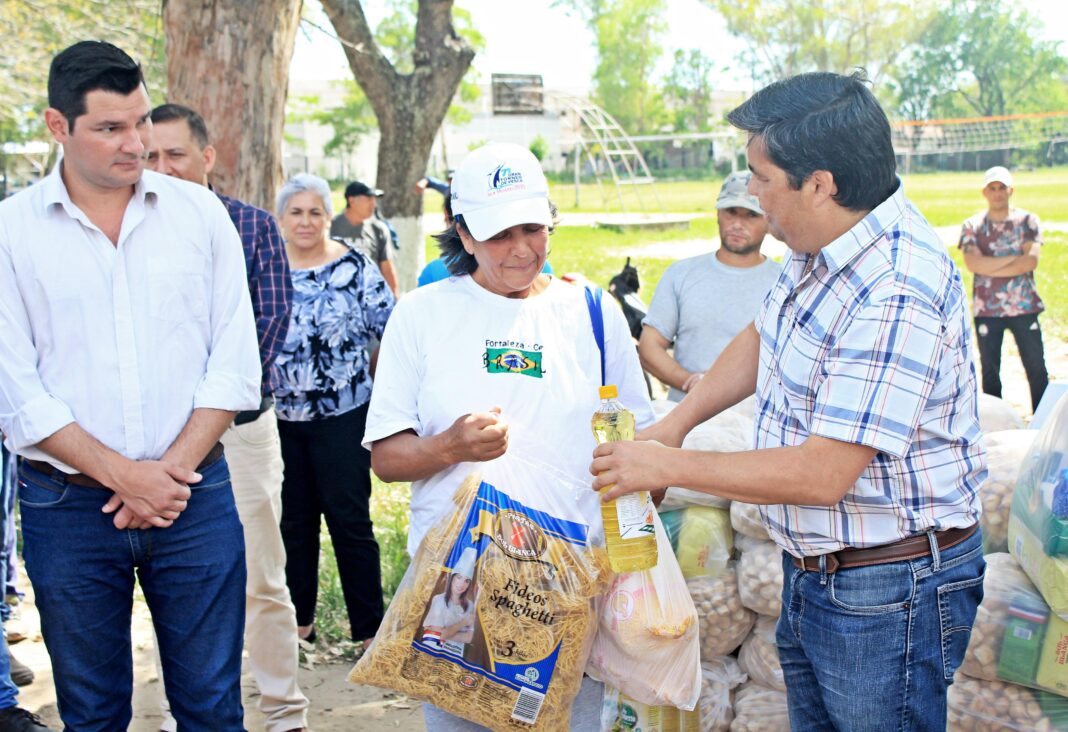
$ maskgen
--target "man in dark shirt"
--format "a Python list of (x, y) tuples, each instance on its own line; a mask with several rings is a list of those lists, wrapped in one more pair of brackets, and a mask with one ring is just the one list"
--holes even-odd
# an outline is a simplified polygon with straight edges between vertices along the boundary
[[(285, 580), (286, 556), (280, 533), (282, 463), (276, 418), (274, 413), (270, 367), (284, 344), (289, 325), (292, 285), (283, 242), (276, 222), (268, 212), (235, 199), (217, 194), (226, 207), (242, 239), (263, 368), (262, 401), (259, 409), (240, 413), (222, 438), (232, 476), (234, 492), (247, 546), (246, 642), (251, 668), (260, 692), (260, 706), (269, 732), (304, 729), (308, 702), (297, 685), (298, 648), (295, 612)], [(158, 172), (205, 186), (217, 153), (209, 143), (205, 121), (196, 111), (180, 105), (166, 104), (152, 110), (153, 133), (148, 152), (149, 166)], [(173, 718), (160, 727), (165, 730), (175, 730)]]
[(361, 252), (378, 265), (384, 279), (394, 295), (398, 296), (398, 283), (393, 258), (392, 240), (387, 224), (375, 217), (377, 199), (383, 195), (383, 191), (373, 188), (362, 182), (355, 181), (348, 184), (345, 191), (346, 207), (331, 223), (330, 236), (343, 241), (351, 247)]

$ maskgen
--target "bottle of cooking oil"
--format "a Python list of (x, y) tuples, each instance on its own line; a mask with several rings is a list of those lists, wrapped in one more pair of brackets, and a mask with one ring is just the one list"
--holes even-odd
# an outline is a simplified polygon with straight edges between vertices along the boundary
[(678, 710), (679, 718), (680, 732), (698, 732), (701, 728), (701, 720), (700, 707), (699, 705), (692, 711)]
[[(654, 567), (657, 563), (657, 548), (653, 518), (654, 509), (648, 490), (626, 495), (609, 502), (602, 502), (601, 507), (606, 539), (606, 545), (612, 570), (618, 572), (640, 571)], [(598, 443), (633, 440), (635, 432), (635, 416), (618, 401), (618, 388), (614, 385), (601, 386), (599, 391), (601, 402), (591, 421), (592, 430)]]

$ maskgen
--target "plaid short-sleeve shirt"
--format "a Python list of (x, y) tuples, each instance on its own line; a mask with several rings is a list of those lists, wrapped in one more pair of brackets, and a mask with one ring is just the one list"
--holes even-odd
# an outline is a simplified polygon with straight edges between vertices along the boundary
[(986, 476), (985, 455), (980, 443), (975, 370), (970, 351), (969, 321), (960, 274), (929, 224), (905, 197), (899, 183), (898, 190), (850, 230), (814, 255), (811, 271), (806, 273), (807, 254), (794, 254), (768, 296), (757, 322), (761, 342), (757, 390), (756, 448), (799, 445), (812, 434), (876, 448), (879, 453), (840, 502), (832, 507), (770, 505), (761, 509), (773, 539), (794, 556), (820, 555), (847, 547), (878, 546), (933, 529), (971, 526), (982, 512), (976, 490)]

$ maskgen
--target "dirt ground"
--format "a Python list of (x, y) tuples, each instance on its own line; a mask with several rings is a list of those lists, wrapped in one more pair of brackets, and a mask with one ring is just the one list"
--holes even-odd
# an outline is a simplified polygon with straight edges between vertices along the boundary
[[(346, 679), (352, 663), (312, 663), (300, 669), (298, 682), (310, 700), (309, 727), (316, 732), (423, 732), (425, 728), (419, 703), (376, 688), (351, 684)], [(27, 597), (20, 607), (21, 619), (27, 631), (28, 639), (11, 646), (11, 654), (34, 670), (36, 677), (34, 683), (19, 690), (19, 705), (37, 713), (55, 730), (63, 729), (57, 711), (48, 656), (39, 631), (39, 622), (29, 583), (23, 575), (21, 587), (27, 591)], [(135, 605), (132, 627), (135, 686), (133, 700), (133, 720), (128, 729), (132, 732), (156, 732), (161, 722), (159, 699), (161, 686), (155, 666), (152, 629), (147, 606), (138, 601)], [(246, 667), (242, 679), (246, 727), (253, 732), (263, 729), (263, 717), (257, 707), (258, 696), (255, 685)]]

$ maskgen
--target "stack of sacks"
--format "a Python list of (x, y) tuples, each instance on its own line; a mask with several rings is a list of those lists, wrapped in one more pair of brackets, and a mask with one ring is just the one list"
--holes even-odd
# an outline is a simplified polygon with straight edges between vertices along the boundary
[(1068, 675), (1065, 655), (1068, 644), (1068, 624), (1053, 613), (1013, 558), (1004, 552), (987, 555), (987, 573), (984, 585), (984, 598), (977, 612), (968, 648), (949, 697), (949, 730), (1061, 730), (1068, 717)]
[(981, 521), (985, 554), (1008, 551), (1008, 526), (1013, 492), (1024, 462), (1038, 434), (1034, 429), (1012, 429), (988, 434), (984, 436), (988, 462), (988, 478), (979, 489), (983, 510)]
[(1013, 407), (1000, 398), (984, 393), (978, 393), (978, 414), (980, 427), (983, 433), (988, 434), (1008, 430), (1024, 428), (1025, 424), (1023, 420)]
[(1027, 574), (1053, 612), (1068, 621), (1068, 399), (1062, 399), (1055, 408), (1049, 420), (1037, 436), (1022, 465), (1013, 494), (1008, 530), (1009, 550)]

